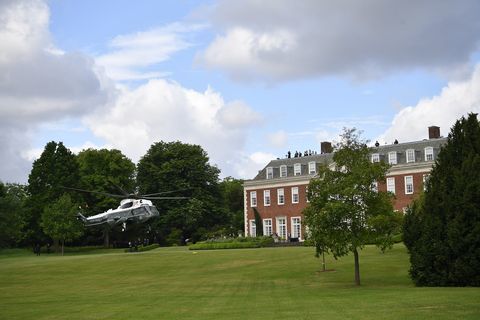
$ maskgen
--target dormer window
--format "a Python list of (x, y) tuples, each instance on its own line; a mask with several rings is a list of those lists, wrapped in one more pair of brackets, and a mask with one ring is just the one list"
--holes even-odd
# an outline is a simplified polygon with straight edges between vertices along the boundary
[(316, 172), (316, 165), (314, 161), (310, 162), (308, 164), (309, 171), (309, 174), (315, 174)]
[(426, 147), (425, 150), (425, 161), (432, 161), (434, 160), (433, 147)]
[(280, 177), (287, 177), (287, 166), (285, 165), (281, 165), (280, 168)]
[(372, 163), (379, 162), (380, 162), (380, 155), (377, 153), (373, 153), (371, 156), (371, 161)]
[(393, 151), (388, 153), (389, 164), (395, 165), (396, 163), (397, 165), (397, 155), (396, 151)]
[(406, 150), (406, 161), (407, 163), (411, 163), (415, 162), (415, 150), (413, 149), (410, 149)]
[(294, 174), (295, 176), (300, 175), (301, 175), (301, 165), (300, 163), (296, 163), (295, 165), (294, 163)]
[(273, 179), (273, 168), (271, 167), (267, 167), (266, 170), (266, 179)]

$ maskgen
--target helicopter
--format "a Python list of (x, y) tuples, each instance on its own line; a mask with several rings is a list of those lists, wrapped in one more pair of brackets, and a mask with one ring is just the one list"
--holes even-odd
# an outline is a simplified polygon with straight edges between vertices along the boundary
[[(137, 194), (130, 194), (121, 189), (123, 194), (123, 195), (80, 189), (76, 188), (64, 187), (66, 189), (89, 193), (94, 193), (116, 198), (124, 198), (120, 201), (120, 205), (115, 209), (110, 209), (106, 211), (86, 218), (82, 213), (78, 212), (79, 219), (88, 227), (103, 225), (113, 227), (118, 225), (122, 225), (122, 231), (126, 230), (127, 224), (132, 223), (143, 223), (154, 217), (159, 216), (159, 212), (151, 200), (168, 200), (187, 199), (187, 197), (172, 197), (156, 196), (177, 191), (158, 192), (158, 193), (141, 195)], [(176, 190), (180, 192), (184, 190)]]

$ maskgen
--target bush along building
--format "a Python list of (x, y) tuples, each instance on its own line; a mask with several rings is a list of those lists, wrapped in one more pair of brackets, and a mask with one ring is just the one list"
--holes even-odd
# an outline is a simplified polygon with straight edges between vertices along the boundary
[[(333, 160), (332, 146), (330, 142), (321, 142), (321, 153), (310, 152), (288, 154), (284, 159), (271, 160), (257, 175), (254, 179), (244, 181), (244, 230), (246, 236), (256, 236), (261, 235), (278, 237), (280, 239), (295, 241), (304, 241), (303, 217), (302, 212), (308, 203), (307, 190), (310, 179), (315, 177), (321, 165), (333, 167)], [(428, 128), (429, 136), (428, 140), (400, 143), (396, 139), (393, 144), (381, 146), (376, 143), (370, 156), (372, 162), (385, 161), (392, 165), (384, 182), (375, 182), (372, 187), (380, 191), (390, 191), (395, 195), (394, 202), (395, 210), (403, 211), (422, 190), (442, 145), (448, 140), (440, 136), (440, 127), (433, 126)], [(255, 221), (255, 211), (257, 211), (262, 223), (258, 230)]]

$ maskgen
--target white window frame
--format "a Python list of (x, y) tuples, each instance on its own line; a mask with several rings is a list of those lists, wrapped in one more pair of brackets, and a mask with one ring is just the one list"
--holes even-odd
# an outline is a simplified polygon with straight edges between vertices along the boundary
[(294, 176), (301, 175), (301, 163), (295, 163), (294, 166)]
[[(425, 161), (432, 161), (434, 160), (434, 156), (433, 147), (427, 147), (424, 149), (425, 153)], [(429, 155), (432, 158), (430, 159), (429, 160)]]
[(371, 154), (371, 161), (372, 163), (379, 162), (380, 162), (380, 154), (378, 153), (375, 153)]
[[(284, 216), (280, 217), (276, 217), (276, 228), (277, 236), (281, 238), (282, 239), (286, 239), (287, 237), (287, 218)], [(281, 221), (285, 222), (283, 223), (285, 224), (280, 224)]]
[(305, 188), (305, 194), (306, 202), (309, 203), (310, 201), (308, 195), (308, 184)]
[(299, 188), (297, 187), (293, 187), (291, 188), (292, 204), (296, 204), (299, 203)]
[(308, 163), (308, 168), (309, 174), (316, 174), (316, 165), (315, 161), (312, 161)]
[[(296, 217), (291, 217), (291, 233), (290, 233), (292, 238), (296, 238), (301, 239), (302, 237), (302, 232), (301, 228), (302, 226), (301, 217), (299, 216), (294, 216)], [(298, 218), (298, 223), (294, 220), (297, 220)], [(297, 233), (298, 231), (298, 235)]]
[(375, 192), (378, 192), (378, 183), (377, 181), (373, 181), (371, 185), (371, 190)]
[(277, 204), (280, 205), (284, 205), (285, 203), (285, 193), (284, 188), (281, 188), (277, 189)]
[[(273, 235), (273, 228), (272, 219), (270, 218), (268, 219), (263, 219), (263, 235), (265, 236), (269, 236)], [(267, 223), (268, 221), (268, 225)]]
[(415, 150), (413, 149), (407, 149), (406, 152), (406, 163), (414, 163), (415, 161)]
[(250, 230), (249, 235), (252, 237), (256, 237), (256, 224), (254, 219), (250, 219), (252, 220), (249, 220), (249, 232)]
[(386, 180), (387, 192), (392, 192), (393, 194), (397, 193), (395, 191), (395, 177), (388, 177)]
[(267, 167), (266, 170), (266, 179), (273, 179), (273, 167)]
[[(405, 185), (405, 194), (412, 194), (414, 193), (414, 189), (413, 176), (411, 175), (404, 177)], [(407, 180), (412, 180), (408, 182), (407, 181)]]
[(285, 165), (281, 165), (280, 168), (280, 177), (287, 177), (288, 173), (287, 172), (287, 166)]
[(264, 190), (264, 206), (270, 206), (271, 202), (270, 190)]
[(423, 174), (423, 190), (426, 191), (427, 187), (427, 183), (430, 176), (429, 174)]
[(392, 151), (388, 153), (389, 164), (395, 165), (396, 163), (397, 165), (397, 153), (396, 151)]
[(250, 194), (250, 203), (251, 207), (257, 207), (257, 192), (255, 191), (251, 191)]

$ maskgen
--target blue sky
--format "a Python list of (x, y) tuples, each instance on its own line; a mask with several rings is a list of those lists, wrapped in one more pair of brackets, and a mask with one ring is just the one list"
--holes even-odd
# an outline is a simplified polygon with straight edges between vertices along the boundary
[(425, 139), (429, 125), (440, 125), (442, 134), (446, 135), (454, 121), (462, 115), (480, 110), (480, 3), (464, 0), (455, 2), (426, 0), (409, 3), (394, 1), (273, 1), (127, 1), (19, 0), (0, 3), (0, 40), (4, 47), (0, 56), (0, 124), (3, 133), (0, 139), (0, 181), (26, 183), (33, 159), (37, 158), (49, 140), (62, 141), (75, 152), (88, 148), (118, 148), (136, 163), (153, 142), (178, 140), (201, 145), (225, 176), (251, 179), (270, 159), (284, 156), (288, 150), (319, 150), (320, 142), (336, 140), (343, 127), (355, 127), (364, 131), (364, 138), (385, 143)]

